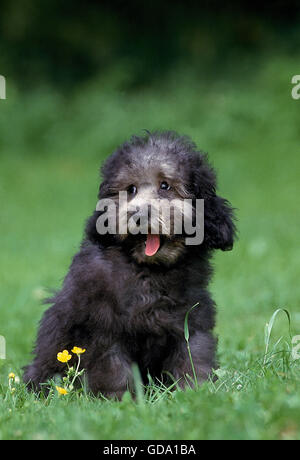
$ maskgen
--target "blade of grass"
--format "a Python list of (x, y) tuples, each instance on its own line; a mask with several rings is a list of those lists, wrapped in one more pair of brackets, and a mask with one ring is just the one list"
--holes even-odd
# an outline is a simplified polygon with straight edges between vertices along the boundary
[(267, 360), (267, 357), (269, 349), (271, 335), (274, 324), (278, 314), (281, 312), (285, 313), (287, 317), (288, 321), (289, 329), (289, 334), (291, 337), (291, 318), (289, 313), (288, 310), (279, 308), (275, 311), (271, 317), (269, 322), (265, 324), (265, 351), (263, 365), (265, 365)]
[(134, 363), (132, 367), (132, 371), (135, 389), (136, 399), (138, 405), (142, 406), (146, 405), (145, 404), (144, 385), (143, 384), (139, 368), (138, 368), (137, 364)]
[(191, 353), (189, 342), (189, 336), (188, 319), (190, 312), (199, 305), (199, 302), (198, 302), (190, 308), (187, 312), (185, 316), (184, 325), (184, 336), (187, 344), (187, 348), (189, 357), (191, 363), (194, 380), (194, 384), (196, 388), (198, 385), (198, 383), (194, 365)]

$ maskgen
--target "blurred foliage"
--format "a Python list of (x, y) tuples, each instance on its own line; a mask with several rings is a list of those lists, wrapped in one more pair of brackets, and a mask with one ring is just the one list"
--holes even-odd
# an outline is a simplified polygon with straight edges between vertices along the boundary
[[(85, 83), (78, 83), (70, 93), (47, 86), (28, 92), (9, 84), (9, 98), (0, 102), (0, 204), (1, 247), (0, 258), (0, 334), (6, 338), (8, 355), (0, 370), (0, 439), (133, 439), (259, 439), (300, 439), (300, 422), (299, 361), (294, 363), (295, 375), (286, 372), (284, 362), (276, 352), (276, 367), (263, 368), (260, 363), (265, 349), (264, 327), (276, 308), (285, 308), (291, 313), (293, 336), (300, 333), (300, 304), (299, 185), (300, 102), (291, 98), (291, 77), (299, 67), (299, 53), (294, 59), (275, 50), (268, 57), (256, 56), (248, 59), (248, 67), (254, 72), (245, 72), (242, 79), (234, 70), (226, 75), (221, 72), (207, 82), (191, 67), (177, 65), (158, 83), (129, 92), (125, 90), (128, 69), (121, 64)], [(220, 195), (227, 197), (237, 209), (239, 240), (231, 252), (218, 252), (214, 261), (216, 272), (211, 288), (218, 307), (217, 333), (219, 337), (219, 353), (222, 375), (213, 394), (205, 385), (198, 392), (174, 393), (174, 399), (165, 398), (156, 404), (147, 404), (143, 413), (128, 398), (121, 403), (104, 403), (100, 400), (52, 398), (49, 405), (37, 400), (20, 385), (12, 395), (7, 388), (7, 376), (10, 371), (22, 376), (21, 366), (29, 362), (39, 320), (46, 306), (41, 303), (51, 290), (59, 288), (82, 238), (85, 219), (95, 209), (99, 184), (99, 166), (106, 156), (133, 133), (140, 133), (143, 128), (172, 128), (191, 136), (200, 148), (206, 150), (218, 173)], [(284, 315), (277, 320), (271, 339), (274, 344), (288, 333)]]
[(49, 81), (65, 90), (73, 84), (89, 79), (98, 73), (102, 74), (115, 65), (122, 66), (130, 77), (126, 81), (127, 89), (148, 84), (154, 80), (160, 80), (164, 73), (178, 66), (191, 64), (201, 74), (232, 69), (232, 61), (239, 62), (254, 54), (261, 54), (272, 49), (284, 49), (288, 53), (294, 54), (300, 42), (298, 33), (300, 5), (296, 0), (265, 2), (259, 5), (236, 2), (221, 3), (214, 0), (201, 2), (157, 1), (147, 2), (118, 0), (113, 2), (106, 0), (100, 2), (95, 0), (78, 1), (45, 0), (41, 2), (34, 0), (2, 0), (0, 4), (0, 72), (29, 88)]

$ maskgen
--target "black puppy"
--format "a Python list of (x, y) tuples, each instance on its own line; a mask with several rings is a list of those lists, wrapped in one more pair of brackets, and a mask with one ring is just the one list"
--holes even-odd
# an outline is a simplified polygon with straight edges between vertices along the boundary
[[(117, 209), (115, 232), (99, 233), (99, 223), (106, 211), (106, 222), (114, 215), (105, 208), (95, 211), (87, 223), (85, 235), (79, 252), (75, 255), (61, 290), (49, 302), (53, 304), (45, 313), (40, 324), (33, 362), (25, 368), (24, 381), (36, 389), (49, 378), (64, 372), (64, 365), (57, 360), (57, 353), (65, 349), (70, 350), (74, 346), (85, 348), (86, 352), (82, 356), (82, 366), (85, 370), (89, 388), (96, 394), (101, 392), (107, 397), (121, 398), (126, 389), (133, 389), (132, 364), (136, 362), (146, 383), (148, 374), (163, 380), (164, 375), (172, 375), (183, 388), (186, 383), (186, 374), (193, 375), (184, 335), (184, 317), (192, 306), (198, 303), (189, 316), (190, 347), (198, 382), (205, 380), (217, 366), (215, 355), (216, 341), (213, 336), (215, 306), (207, 287), (213, 271), (209, 262), (214, 249), (228, 250), (232, 248), (235, 235), (232, 208), (226, 200), (216, 195), (216, 176), (204, 153), (198, 152), (194, 143), (188, 138), (172, 132), (161, 132), (133, 138), (121, 146), (108, 159), (102, 169), (103, 180), (100, 187), (99, 200), (110, 199)], [(196, 199), (204, 199), (204, 238), (201, 244), (186, 245), (185, 235), (174, 231), (174, 214), (169, 227), (160, 213), (156, 214), (157, 232), (132, 233), (121, 231), (121, 220), (126, 221), (134, 208), (139, 211), (151, 202), (172, 201), (178, 202), (189, 201), (194, 223)], [(119, 192), (127, 192), (129, 207), (120, 206)], [(135, 224), (141, 224), (139, 217), (146, 217), (141, 213), (135, 216)], [(183, 219), (188, 213), (185, 208), (180, 214)], [(159, 203), (154, 209), (161, 211)]]

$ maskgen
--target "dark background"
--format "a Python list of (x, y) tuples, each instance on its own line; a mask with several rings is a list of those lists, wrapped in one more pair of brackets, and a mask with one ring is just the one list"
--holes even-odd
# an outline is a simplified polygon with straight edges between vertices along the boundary
[(125, 85), (129, 89), (161, 79), (177, 65), (191, 65), (202, 75), (209, 75), (216, 70), (226, 72), (240, 62), (254, 54), (261, 56), (275, 48), (293, 55), (300, 45), (299, 34), (299, 23), (300, 5), (296, 0), (265, 2), (225, 2), (211, 1), (187, 2), (155, 0), (151, 2), (131, 1), (70, 1), (48, 0), (40, 1), (2, 0), (0, 4), (0, 69), (23, 86), (31, 87), (48, 81), (66, 91), (72, 84), (85, 81), (98, 73), (106, 72), (118, 64), (124, 65), (131, 71)]

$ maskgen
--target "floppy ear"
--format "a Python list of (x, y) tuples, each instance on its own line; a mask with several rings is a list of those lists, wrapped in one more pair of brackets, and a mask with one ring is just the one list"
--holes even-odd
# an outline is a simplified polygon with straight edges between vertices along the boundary
[(232, 248), (236, 233), (236, 228), (234, 222), (234, 214), (233, 209), (227, 200), (216, 195), (204, 199), (204, 244), (213, 249), (231, 250)]
[(204, 239), (203, 244), (212, 249), (217, 249), (228, 250), (232, 249), (236, 231), (234, 220), (234, 214), (233, 209), (227, 200), (216, 195), (216, 176), (214, 170), (209, 163), (206, 154), (201, 154), (197, 159), (193, 169), (193, 184), (195, 197), (204, 199)]

